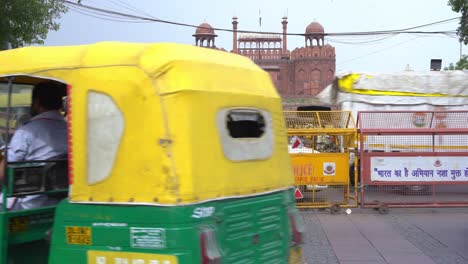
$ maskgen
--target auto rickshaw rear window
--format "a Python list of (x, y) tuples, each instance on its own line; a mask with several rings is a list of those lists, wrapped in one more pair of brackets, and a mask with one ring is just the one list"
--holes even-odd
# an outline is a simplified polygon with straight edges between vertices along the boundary
[(87, 144), (88, 184), (94, 184), (102, 181), (109, 177), (113, 168), (124, 129), (124, 120), (123, 115), (117, 105), (110, 96), (102, 93), (94, 92), (89, 92), (87, 98)]
[(264, 110), (252, 108), (240, 108), (222, 109), (217, 114), (217, 125), (223, 151), (226, 158), (232, 161), (241, 161), (262, 160), (270, 158), (273, 153), (273, 131), (271, 113)]
[(227, 126), (230, 136), (234, 138), (259, 138), (264, 134), (265, 130), (265, 120), (263, 116), (257, 111), (249, 110), (233, 110), (228, 113), (227, 118)]

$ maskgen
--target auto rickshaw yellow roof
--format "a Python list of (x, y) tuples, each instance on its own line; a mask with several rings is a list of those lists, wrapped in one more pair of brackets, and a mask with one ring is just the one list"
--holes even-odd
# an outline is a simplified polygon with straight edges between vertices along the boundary
[[(261, 194), (292, 187), (293, 180), (282, 113), (281, 100), (268, 74), (246, 57), (211, 49), (179, 44), (144, 44), (107, 42), (89, 45), (61, 47), (31, 47), (0, 52), (0, 77), (19, 76), (14, 81), (30, 83), (38, 82), (33, 77), (59, 80), (70, 85), (68, 93), (69, 155), (69, 171), (71, 186), (69, 197), (70, 202), (168, 205), (200, 203), (205, 201)], [(236, 138), (228, 132), (231, 119), (244, 115), (253, 111), (262, 117), (257, 125), (261, 136), (249, 138)]]
[[(26, 76), (41, 77), (51, 77), (48, 73), (52, 71), (88, 68), (99, 68), (117, 66), (137, 67), (151, 78), (157, 77), (159, 74), (163, 74), (168, 68), (178, 64), (183, 64), (195, 67), (201, 67), (205, 64), (217, 64), (226, 68), (233, 68), (254, 74), (267, 74), (246, 57), (225, 52), (206, 48), (199, 48), (189, 45), (169, 43), (146, 44), (142, 43), (103, 42), (94, 44), (73, 46), (39, 46), (14, 49), (0, 52), (0, 78), (13, 75), (20, 76), (17, 82), (28, 83), (34, 83), (38, 80)], [(275, 91), (263, 86), (253, 88), (248, 87), (242, 90), (236, 89), (235, 93), (244, 93), (266, 96), (279, 97)], [(181, 86), (177, 89), (203, 90), (223, 89), (226, 93), (226, 87), (212, 87), (200, 86), (195, 88), (191, 85), (185, 87)], [(169, 93), (176, 91), (164, 91)]]

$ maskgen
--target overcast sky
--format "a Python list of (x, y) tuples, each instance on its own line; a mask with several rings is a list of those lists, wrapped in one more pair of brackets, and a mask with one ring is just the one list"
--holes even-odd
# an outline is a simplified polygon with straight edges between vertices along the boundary
[[(281, 17), (288, 15), (288, 33), (304, 33), (306, 26), (315, 19), (330, 33), (341, 32), (401, 29), (451, 18), (458, 17), (447, 4), (447, 0), (291, 0), (287, 1), (267, 0), (240, 0), (234, 1), (196, 0), (82, 0), (82, 4), (116, 10), (122, 12), (137, 14), (125, 8), (125, 3), (157, 18), (197, 25), (205, 21), (217, 28), (232, 28), (232, 19), (234, 15), (238, 17), (239, 29), (282, 32)], [(336, 64), (337, 72), (356, 71), (387, 72), (404, 70), (408, 63), (413, 70), (428, 70), (432, 58), (442, 59), (444, 67), (460, 58), (460, 46), (457, 38), (440, 35), (413, 35), (407, 34), (393, 36), (381, 41), (361, 44), (355, 42), (367, 42), (379, 39), (383, 36), (369, 37), (354, 37), (328, 38), (327, 42), (336, 48)], [(56, 32), (50, 32), (45, 45), (66, 45), (83, 44), (104, 41), (153, 42), (173, 42), (194, 44), (192, 35), (196, 29), (157, 23), (124, 23), (103, 20), (81, 14), (71, 10), (61, 18), (61, 29)], [(217, 32), (216, 46), (232, 50), (232, 33)], [(426, 31), (455, 30), (458, 25), (458, 20), (439, 25), (417, 29)], [(304, 46), (304, 37), (296, 36), (288, 36), (288, 50)], [(262, 26), (259, 26), (259, 10), (261, 10)], [(352, 42), (355, 44), (342, 44), (334, 41)], [(464, 53), (468, 53), (468, 46), (463, 46)]]

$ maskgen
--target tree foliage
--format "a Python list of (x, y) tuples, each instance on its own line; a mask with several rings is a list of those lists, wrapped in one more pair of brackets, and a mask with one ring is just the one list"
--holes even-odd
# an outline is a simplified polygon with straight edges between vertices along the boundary
[(451, 64), (449, 66), (444, 68), (444, 70), (468, 70), (468, 55), (463, 55), (461, 59), (454, 65), (453, 63), (449, 63)]
[(67, 8), (62, 0), (0, 0), (0, 8), (1, 12), (0, 19), (0, 50), (6, 48), (8, 42), (14, 48), (32, 44), (42, 44), (47, 36), (50, 29), (55, 31), (59, 29), (59, 23), (57, 22), (63, 13), (67, 12)]
[(452, 10), (458, 13), (461, 13), (461, 17), (459, 25), (457, 32), (460, 38), (460, 41), (464, 43), (465, 45), (468, 44), (468, 0), (449, 0), (448, 5), (452, 6)]

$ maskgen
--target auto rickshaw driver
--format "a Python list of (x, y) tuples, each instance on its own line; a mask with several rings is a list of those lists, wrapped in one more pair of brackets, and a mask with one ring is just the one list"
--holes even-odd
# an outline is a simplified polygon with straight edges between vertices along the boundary
[[(42, 161), (67, 157), (67, 126), (64, 118), (60, 112), (62, 105), (62, 97), (66, 96), (66, 85), (55, 81), (45, 81), (35, 85), (32, 92), (31, 115), (31, 120), (27, 122), (15, 131), (8, 147), (7, 162), (30, 161)], [(29, 209), (51, 205), (57, 203), (57, 199), (49, 197), (45, 195), (29, 195), (23, 198), (8, 198), (9, 209), (14, 210), (25, 209)], [(2, 180), (4, 175), (5, 158), (0, 163), (0, 180)]]

